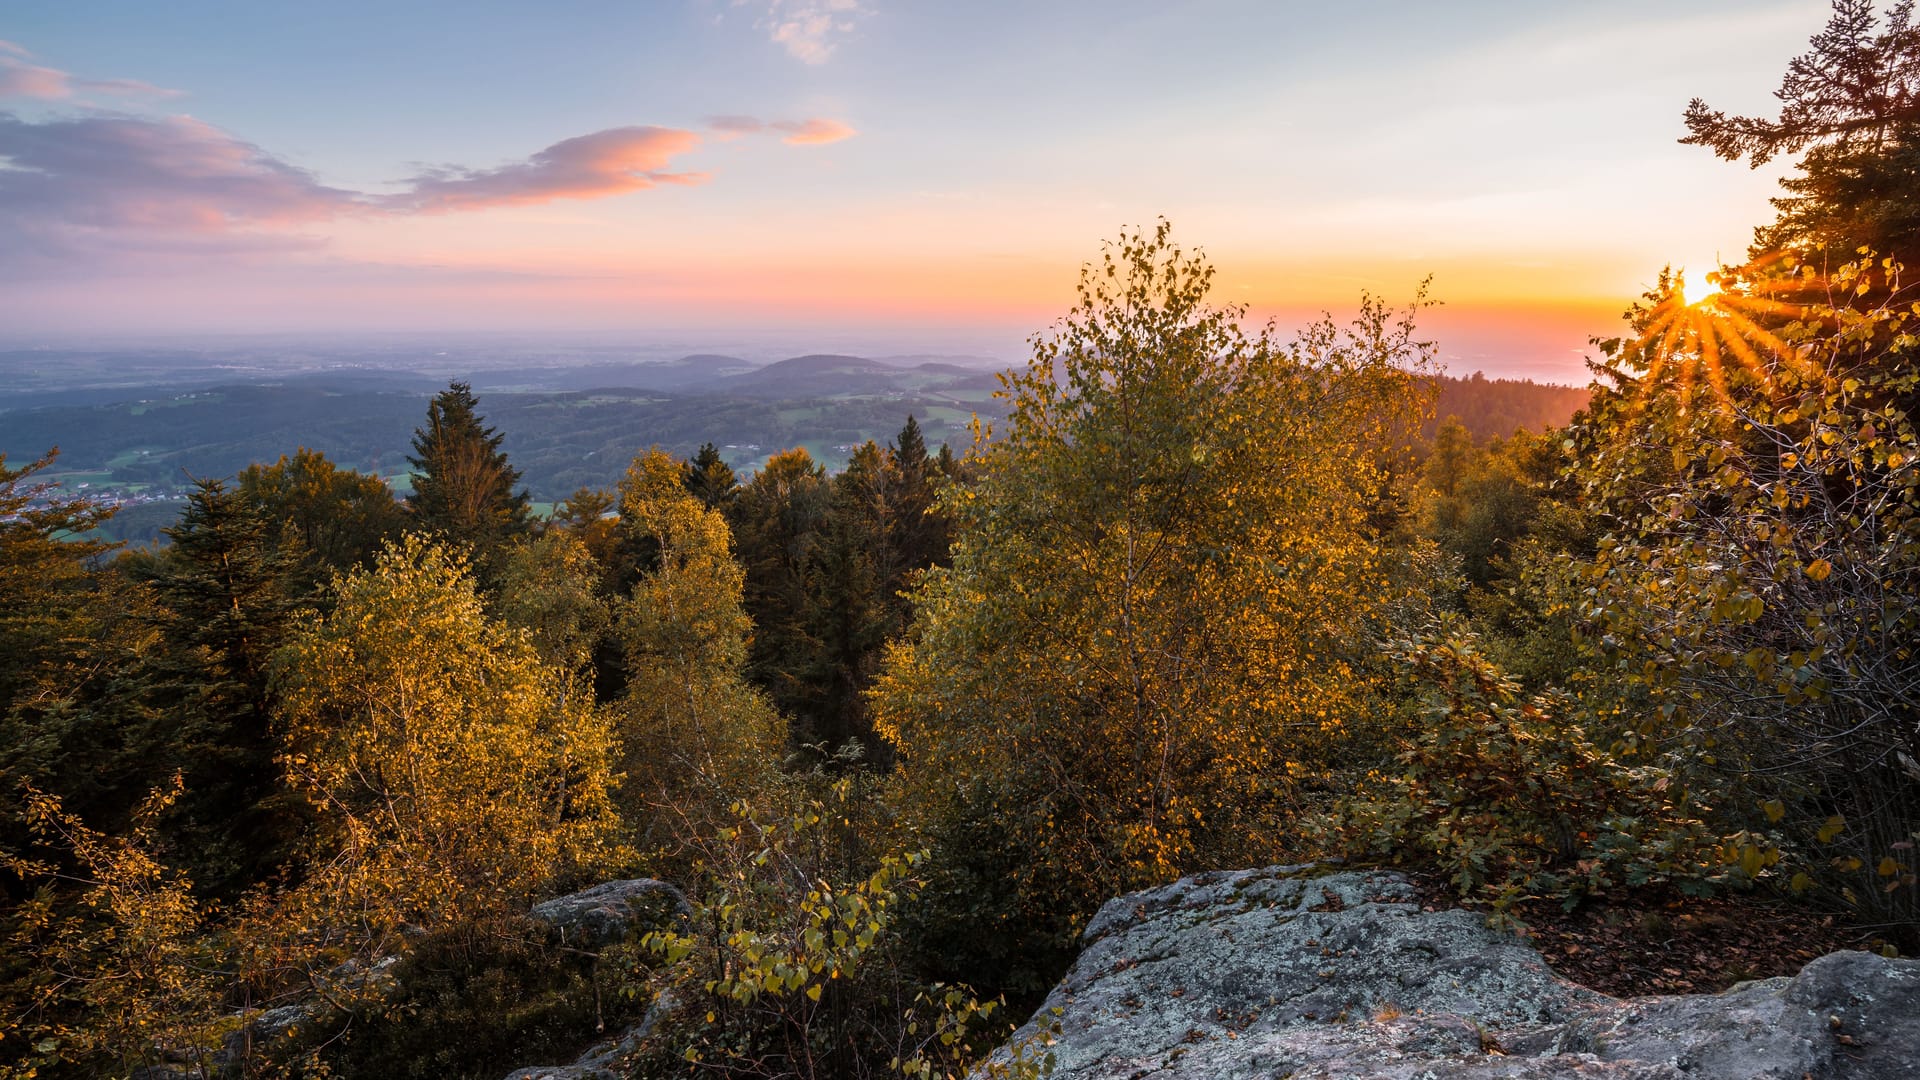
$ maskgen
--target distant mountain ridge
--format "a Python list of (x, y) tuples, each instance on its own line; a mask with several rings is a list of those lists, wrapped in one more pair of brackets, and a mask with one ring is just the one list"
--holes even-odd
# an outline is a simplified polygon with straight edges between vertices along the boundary
[(692, 354), (676, 360), (603, 363), (565, 367), (519, 367), (475, 372), (469, 379), (477, 392), (508, 392), (636, 390), (678, 395), (736, 395), (754, 398), (912, 392), (948, 387), (968, 389), (994, 385), (995, 365), (969, 366), (953, 362), (954, 358), (893, 357), (878, 359), (847, 354), (814, 353), (762, 364), (725, 354)]

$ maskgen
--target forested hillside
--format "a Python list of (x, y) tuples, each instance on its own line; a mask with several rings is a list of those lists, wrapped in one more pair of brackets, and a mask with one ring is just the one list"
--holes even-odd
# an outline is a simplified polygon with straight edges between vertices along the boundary
[[(728, 411), (773, 407), (717, 397), (637, 444), (629, 396), (479, 394), (458, 380), (428, 398), (356, 397), (375, 449), (338, 461), (266, 391), (219, 390), (233, 455), (194, 483), (159, 547), (115, 549), (96, 531), (111, 508), (47, 480), (68, 451), (0, 459), (0, 1077), (483, 1076), (563, 1059), (651, 1014), (611, 1068), (632, 1076), (968, 1077), (1067, 969), (1089, 917), (1106, 898), (1202, 870), (1338, 858), (1413, 870), (1429, 893), (1509, 928), (1592, 916), (1623, 954), (1661, 950), (1660, 967), (1620, 979), (1643, 992), (1777, 975), (1780, 957), (1684, 949), (1686, 925), (1708, 905), (1729, 926), (1791, 916), (1888, 955), (1920, 949), (1920, 335), (1906, 264), (1920, 257), (1920, 191), (1856, 179), (1906, 176), (1920, 139), (1913, 113), (1791, 78), (1779, 122), (1688, 109), (1691, 138), (1729, 158), (1806, 151), (1749, 259), (1692, 302), (1664, 272), (1579, 391), (1437, 377), (1418, 298), (1280, 334), (1214, 294), (1212, 266), (1167, 225), (1124, 232), (1083, 269), (1076, 301), (1001, 385), (994, 438), (971, 441), (890, 399), (848, 404), (845, 463), (774, 445), (750, 473), (723, 453)], [(1797, 70), (1893, 70), (1910, 103), (1920, 44), (1900, 6), (1885, 29), (1845, 0)], [(664, 881), (645, 926), (600, 941), (528, 918), (533, 903), (603, 881)], [(873, 373), (837, 355), (741, 375), (785, 395), (792, 379)], [(1044, 1075), (1045, 1031), (991, 1064), (995, 1076)], [(596, 460), (534, 484), (527, 459)], [(42, 441), (100, 454), (84, 428)], [(381, 478), (403, 468), (415, 479), (403, 498)]]
[[(853, 451), (869, 439), (883, 440), (911, 413), (934, 445), (968, 446), (975, 416), (991, 427), (1005, 417), (993, 373), (928, 363), (907, 369), (857, 358), (812, 356), (756, 367), (709, 356), (656, 364), (489, 372), (488, 381), (579, 382), (592, 390), (486, 392), (489, 411), (534, 501), (552, 505), (580, 486), (611, 487), (636, 452), (653, 445), (687, 457), (710, 441), (732, 468), (752, 473), (782, 450), (804, 445), (814, 459), (835, 472), (848, 466)], [(128, 506), (106, 529), (111, 538), (150, 544), (179, 511), (179, 500), (196, 477), (227, 476), (298, 447), (321, 453), (338, 465), (384, 478), (404, 495), (410, 484), (406, 441), (432, 392), (357, 373), (278, 380), (272, 383), (213, 383), (189, 389), (163, 386), (111, 391), (98, 403), (17, 407), (0, 414), (0, 454), (30, 460), (56, 444), (62, 451), (49, 476)], [(1439, 396), (1421, 438), (1430, 443), (1440, 419), (1457, 416), (1478, 441), (1564, 424), (1587, 401), (1587, 391), (1477, 375), (1467, 378), (1433, 375)]]
[(1431, 441), (1443, 421), (1456, 418), (1476, 441), (1508, 437), (1523, 429), (1535, 433), (1564, 426), (1590, 402), (1591, 391), (1584, 387), (1565, 387), (1504, 378), (1487, 379), (1481, 372), (1464, 377), (1441, 376), (1434, 380), (1437, 390), (1431, 405), (1432, 416), (1421, 431), (1426, 440)]

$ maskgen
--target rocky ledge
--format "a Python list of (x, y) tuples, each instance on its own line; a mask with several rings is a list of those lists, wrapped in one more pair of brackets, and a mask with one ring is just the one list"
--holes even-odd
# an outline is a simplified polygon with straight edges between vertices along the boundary
[(1396, 1080), (1581, 1077), (1645, 1080), (1920, 1079), (1920, 961), (1892, 960), (1862, 952), (1831, 953), (1792, 977), (1741, 984), (1721, 994), (1617, 999), (1565, 982), (1529, 946), (1466, 910), (1423, 912), (1407, 879), (1394, 873), (1275, 867), (1200, 875), (1108, 902), (1088, 925), (1082, 956), (1015, 1040), (1041, 1040), (1056, 1025), (1053, 1076), (1065, 1080), (1173, 1080), (1177, 1078), (1392, 1078)]

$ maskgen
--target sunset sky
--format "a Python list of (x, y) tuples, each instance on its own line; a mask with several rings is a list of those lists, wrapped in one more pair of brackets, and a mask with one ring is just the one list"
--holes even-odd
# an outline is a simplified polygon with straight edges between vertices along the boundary
[(1070, 303), (1076, 268), (1123, 228), (1165, 217), (1219, 266), (1219, 294), (1287, 324), (1352, 307), (1363, 289), (1404, 300), (1426, 274), (1445, 306), (1424, 320), (1452, 368), (1580, 382), (1587, 337), (1617, 332), (1619, 311), (1670, 261), (1695, 267), (1742, 252), (1779, 178), (1677, 143), (1686, 100), (1771, 116), (1780, 73), (1826, 20), (1826, 0), (1315, 2), (1268, 0), (935, 3), (931, 0), (667, 0), (314, 4), (26, 0), (0, 8), (0, 344), (227, 334), (434, 331), (588, 332), (712, 344), (759, 339), (781, 348), (979, 352), (1009, 360)]

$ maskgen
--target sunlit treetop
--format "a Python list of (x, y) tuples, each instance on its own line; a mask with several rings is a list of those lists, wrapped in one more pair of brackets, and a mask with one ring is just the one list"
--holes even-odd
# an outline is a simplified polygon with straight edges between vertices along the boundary
[(1826, 271), (1794, 253), (1778, 253), (1699, 274), (1702, 284), (1688, 293), (1686, 271), (1669, 266), (1628, 316), (1636, 335), (1629, 341), (1603, 342), (1603, 347), (1629, 370), (1607, 369), (1615, 377), (1672, 389), (1683, 409), (1689, 407), (1703, 385), (1718, 404), (1729, 404), (1734, 381), (1743, 379), (1768, 392), (1783, 369), (1803, 377), (1810, 373), (1809, 342), (1848, 330), (1854, 322), (1872, 317), (1855, 309), (1865, 297), (1871, 310), (1884, 310), (1912, 300), (1902, 282), (1902, 264), (1862, 248), (1858, 260)]
[(1817, 144), (1878, 152), (1920, 126), (1920, 27), (1913, 26), (1913, 0), (1895, 3), (1880, 26), (1872, 0), (1836, 0), (1826, 29), (1811, 39), (1811, 50), (1791, 61), (1776, 96), (1783, 104), (1778, 120), (1727, 115), (1695, 97), (1684, 114), (1689, 133), (1682, 143), (1706, 146), (1727, 160), (1746, 158), (1756, 168), (1778, 155), (1795, 153)]
[(1836, 262), (1852, 260), (1861, 245), (1910, 263), (1920, 258), (1920, 202), (1913, 198), (1920, 169), (1920, 27), (1914, 26), (1912, 0), (1901, 0), (1880, 18), (1870, 0), (1835, 0), (1829, 24), (1811, 39), (1809, 50), (1791, 61), (1775, 96), (1783, 103), (1778, 118), (1730, 116), (1693, 98), (1683, 117), (1689, 133), (1680, 142), (1704, 146), (1727, 160), (1747, 159), (1755, 168), (1780, 155), (1801, 155), (1794, 172), (1780, 181), (1785, 194), (1771, 200), (1779, 216), (1756, 229), (1750, 256), (1786, 249), (1819, 254)]

